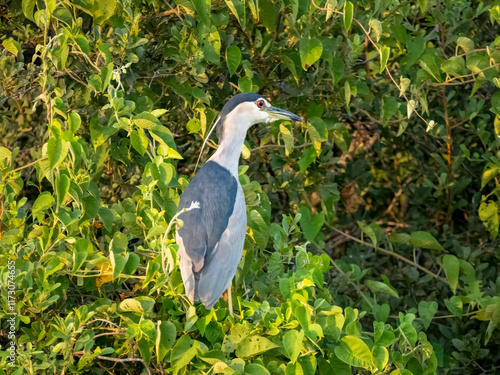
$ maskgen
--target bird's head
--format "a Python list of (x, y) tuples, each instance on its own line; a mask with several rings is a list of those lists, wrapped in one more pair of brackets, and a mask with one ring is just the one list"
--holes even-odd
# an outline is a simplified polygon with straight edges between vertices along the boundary
[(243, 127), (243, 129), (236, 130), (246, 132), (250, 126), (260, 123), (267, 123), (279, 120), (286, 120), (304, 122), (300, 117), (288, 111), (272, 106), (269, 101), (259, 94), (253, 93), (239, 93), (233, 97), (226, 103), (221, 112), (217, 127), (217, 132), (220, 140), (224, 133), (224, 127), (230, 126), (235, 127)]

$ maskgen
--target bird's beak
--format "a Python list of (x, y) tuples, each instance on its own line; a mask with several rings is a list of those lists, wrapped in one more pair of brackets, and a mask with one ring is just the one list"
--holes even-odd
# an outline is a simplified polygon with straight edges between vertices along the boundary
[(288, 111), (272, 106), (271, 106), (266, 109), (266, 112), (270, 115), (271, 121), (280, 120), (280, 119), (285, 120), (289, 120), (293, 121), (304, 122), (300, 117)]

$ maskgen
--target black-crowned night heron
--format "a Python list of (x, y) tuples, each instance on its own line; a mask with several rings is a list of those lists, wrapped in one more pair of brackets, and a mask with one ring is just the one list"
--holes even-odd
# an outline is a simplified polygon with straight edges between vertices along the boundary
[(177, 231), (176, 239), (179, 246), (180, 268), (187, 296), (192, 302), (200, 300), (207, 309), (211, 309), (219, 299), (225, 290), (228, 290), (228, 304), (232, 314), (230, 287), (241, 258), (245, 240), (247, 221), (245, 200), (242, 188), (238, 179), (238, 163), (247, 131), (251, 126), (260, 123), (266, 123), (282, 119), (303, 122), (301, 118), (290, 112), (274, 107), (261, 95), (253, 93), (240, 93), (231, 98), (223, 108), (216, 122), (220, 145), (215, 153), (193, 178), (180, 198), (179, 211), (190, 207), (192, 203), (199, 202), (199, 209), (190, 210), (179, 215), (184, 225)]

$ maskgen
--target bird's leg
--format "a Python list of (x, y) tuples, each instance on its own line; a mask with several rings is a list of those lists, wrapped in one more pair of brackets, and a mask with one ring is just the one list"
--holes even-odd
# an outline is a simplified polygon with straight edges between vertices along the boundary
[(228, 303), (229, 313), (230, 311), (230, 316), (234, 318), (233, 312), (233, 308), (231, 294), (231, 287), (232, 285), (230, 284), (227, 290)]

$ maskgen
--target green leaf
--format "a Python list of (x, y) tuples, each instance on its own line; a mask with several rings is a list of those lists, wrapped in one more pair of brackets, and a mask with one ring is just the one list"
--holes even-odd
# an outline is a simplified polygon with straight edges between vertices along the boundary
[(461, 319), (463, 316), (463, 304), (462, 299), (458, 296), (454, 296), (449, 299), (450, 300), (446, 299), (444, 301), (446, 306), (450, 312), (456, 316)]
[(437, 250), (445, 250), (441, 245), (435, 238), (432, 234), (422, 231), (411, 232), (410, 239), (410, 244), (415, 247), (418, 247), (426, 249)]
[(284, 140), (285, 146), (286, 155), (288, 155), (293, 151), (294, 143), (294, 139), (293, 134), (292, 134), (290, 129), (282, 123), (280, 125), (280, 134), (283, 140)]
[(325, 215), (322, 213), (312, 216), (309, 208), (305, 206), (302, 206), (299, 211), (302, 216), (299, 223), (303, 231), (307, 241), (313, 242), (319, 233), (324, 223), (325, 219)]
[(283, 344), (288, 357), (292, 363), (295, 363), (300, 353), (302, 347), (302, 343), (304, 336), (304, 332), (302, 329), (299, 333), (297, 330), (291, 330), (286, 332), (283, 338)]
[(25, 16), (25, 17), (34, 22), (33, 13), (36, 2), (36, 0), (22, 0), (22, 10)]
[(148, 112), (143, 112), (139, 114), (135, 116), (134, 115), (133, 121), (135, 125), (142, 129), (146, 129), (150, 130), (155, 128), (157, 125), (162, 126), (161, 122), (159, 121), (157, 117), (152, 114)]
[(303, 70), (307, 70), (311, 66), (321, 57), (323, 50), (323, 46), (320, 40), (314, 37), (312, 38), (302, 38), (300, 41), (299, 49), (301, 61), (302, 66)]
[(383, 31), (382, 25), (380, 21), (376, 19), (371, 19), (369, 22), (369, 26), (372, 30), (372, 31), (375, 35), (375, 41), (377, 42), (379, 41)]
[(113, 275), (112, 280), (116, 280), (122, 272), (129, 259), (129, 253), (127, 252), (124, 253), (121, 249), (119, 250), (114, 250), (110, 252), (110, 259), (113, 269)]
[(373, 221), (370, 225), (366, 225), (364, 222), (358, 221), (358, 225), (363, 232), (364, 233), (369, 237), (374, 245), (374, 246), (378, 246), (378, 244), (380, 237), (380, 227), (374, 222)]
[(173, 345), (175, 341), (176, 336), (177, 332), (175, 324), (169, 321), (158, 321), (157, 324), (156, 349), (157, 357), (157, 364), (161, 363), (163, 359)]
[(166, 228), (162, 225), (155, 225), (151, 228), (150, 228), (146, 237), (148, 240), (151, 238), (165, 233), (167, 228)]
[(89, 42), (88, 41), (86, 37), (82, 35), (77, 35), (79, 36), (74, 37), (74, 39), (78, 46), (79, 46), (83, 53), (88, 55), (90, 52)]
[(243, 1), (239, 0), (225, 0), (226, 4), (229, 8), (238, 21), (238, 22), (243, 30), (244, 31), (245, 31), (246, 23), (246, 18), (245, 5)]
[(112, 76), (113, 70), (113, 63), (110, 63), (106, 66), (101, 68), (101, 76), (102, 86), (102, 90), (105, 91), (110, 82)]
[(369, 348), (360, 338), (353, 336), (346, 336), (341, 339), (339, 346), (335, 347), (334, 351), (336, 356), (342, 361), (350, 365), (363, 368), (368, 369), (372, 367), (372, 356), (371, 352)]
[(100, 25), (110, 18), (110, 17), (114, 15), (116, 7), (116, 0), (100, 0), (92, 2), (93, 4), (91, 12), (94, 19), (94, 23)]
[(418, 307), (418, 312), (421, 319), (424, 325), (425, 329), (428, 329), (433, 318), (438, 310), (438, 303), (434, 301), (430, 302), (431, 303), (424, 301), (420, 301)]
[(317, 117), (313, 117), (308, 120), (307, 124), (307, 128), (311, 137), (314, 142), (318, 142), (319, 143), (324, 142), (328, 140), (328, 130), (323, 120)]
[(347, 109), (349, 107), (351, 99), (351, 89), (350, 84), (348, 80), (347, 79), (344, 83), (344, 95)]
[(87, 239), (79, 238), (81, 239), (78, 239), (75, 245), (75, 251), (78, 252), (85, 252), (89, 255), (92, 255), (93, 253), (94, 252), (92, 243)]
[(229, 71), (231, 76), (235, 74), (241, 62), (241, 55), (242, 57), (241, 51), (239, 47), (235, 45), (230, 45), (226, 52), (226, 59)]
[(406, 322), (403, 322), (399, 327), (400, 331), (402, 334), (403, 341), (404, 341), (408, 342), (412, 349), (414, 348), (417, 340), (417, 332), (415, 328), (410, 323)]
[(382, 73), (384, 70), (387, 64), (390, 54), (390, 47), (386, 46), (384, 46), (381, 48), (381, 52), (380, 61), (381, 61), (380, 66), (380, 71), (378, 72)]
[(182, 335), (172, 349), (172, 353), (170, 359), (172, 367), (177, 370), (185, 366), (193, 359), (196, 354), (197, 350), (195, 345), (193, 345), (193, 340), (187, 335)]
[(68, 152), (68, 146), (67, 141), (65, 141), (60, 138), (50, 138), (47, 144), (47, 154), (49, 163), (49, 167), (52, 169), (63, 161), (66, 156)]
[(211, 4), (211, 0), (191, 0), (196, 10), (196, 14), (206, 25), (210, 25), (210, 16)]
[[(410, 119), (412, 115), (416, 108), (416, 104), (415, 100), (412, 99), (407, 102), (407, 118)], [(398, 136), (400, 135), (398, 132)]]
[(278, 346), (268, 339), (264, 337), (256, 335), (245, 337), (238, 345), (235, 352), (238, 358), (247, 359), (261, 354), (273, 349), (278, 348)]
[(101, 219), (106, 230), (110, 232), (112, 231), (113, 221), (113, 214), (111, 210), (108, 208), (103, 206), (98, 208), (98, 213)]
[(15, 56), (16, 56), (21, 53), (22, 53), (21, 45), (18, 42), (11, 38), (7, 39), (5, 39), (2, 43), (2, 45), (4, 48)]
[(81, 124), (81, 119), (78, 113), (74, 112), (71, 112), (68, 117), (68, 128), (71, 132), (71, 133), (75, 134), (78, 130)]
[(253, 83), (251, 78), (247, 76), (243, 76), (245, 77), (240, 77), (238, 80), (238, 85), (239, 87), (241, 92), (252, 92)]
[(69, 191), (71, 181), (68, 175), (64, 173), (62, 173), (57, 176), (56, 180), (57, 190), (57, 202), (59, 206), (63, 205)]
[(380, 371), (385, 368), (389, 360), (389, 355), (388, 351), (385, 347), (381, 346), (374, 345), (372, 349), (372, 362), (375, 368), (376, 368)]
[(52, 207), (54, 200), (53, 196), (48, 192), (43, 192), (38, 196), (33, 205), (32, 209), (32, 213), (33, 217), (37, 217), (39, 213), (41, 213), (46, 210)]
[(498, 235), (499, 229), (499, 220), (498, 207), (497, 203), (491, 200), (483, 200), (480, 205), (479, 210), (479, 217), (482, 222), (489, 232), (491, 239), (495, 239)]
[(81, 267), (86, 259), (88, 255), (88, 253), (84, 251), (82, 252), (73, 252), (73, 262), (72, 275), (74, 275)]
[(345, 29), (348, 30), (351, 28), (353, 17), (353, 3), (349, 1), (347, 1), (345, 2), (344, 11), (344, 17), (343, 17)]
[(381, 322), (386, 322), (389, 316), (390, 311), (390, 307), (388, 304), (384, 304), (380, 305), (376, 304), (376, 305), (372, 306), (372, 312), (374, 317), (376, 321)]
[(457, 76), (465, 74), (466, 70), (466, 66), (463, 57), (459, 56), (453, 56), (444, 62), (441, 66), (441, 70), (447, 74), (451, 75), (452, 76)]
[(257, 363), (250, 363), (252, 364), (247, 364), (245, 367), (245, 374), (252, 375), (270, 375), (270, 372), (263, 366)]
[(98, 93), (102, 91), (102, 80), (100, 76), (96, 74), (91, 74), (87, 80), (88, 84), (93, 88), (96, 93)]
[(143, 314), (144, 310), (140, 302), (137, 300), (133, 298), (127, 298), (120, 303), (119, 308), (121, 311), (126, 312), (133, 312)]
[(147, 149), (148, 143), (148, 141), (144, 134), (144, 131), (141, 129), (137, 130), (134, 130), (131, 132), (130, 139), (131, 144), (136, 151), (142, 156), (144, 155)]
[(309, 166), (315, 161), (317, 157), (317, 153), (314, 147), (308, 147), (303, 153), (299, 161), (298, 162), (301, 174), (302, 173), (304, 173)]
[(186, 127), (189, 132), (189, 134), (198, 133), (201, 129), (201, 123), (199, 119), (197, 118), (191, 118), (186, 125)]
[(399, 296), (396, 290), (392, 287), (382, 282), (371, 280), (365, 280), (365, 285), (375, 294), (385, 294), (399, 298)]
[(136, 271), (140, 263), (140, 258), (137, 254), (133, 253), (128, 253), (128, 259), (122, 271), (122, 273), (129, 275), (133, 275)]
[(446, 277), (453, 292), (455, 294), (459, 279), (460, 263), (456, 256), (450, 254), (446, 254), (443, 258), (443, 266), (445, 273)]
[(468, 52), (473, 50), (474, 48), (474, 44), (472, 40), (466, 37), (459, 37), (457, 40), (457, 48), (462, 48), (464, 52)]
[[(397, 369), (393, 371), (388, 375), (414, 375), (411, 371), (404, 369)], [(418, 1), (423, 1), (427, 2), (427, 0), (420, 0)]]
[(84, 217), (81, 219), (86, 220), (87, 220), (95, 218), (97, 215), (99, 207), (99, 202), (94, 196), (88, 195), (83, 201), (83, 206), (85, 213)]
[(4, 147), (0, 147), (0, 162), (4, 160), (7, 160), (7, 164), (9, 163), (12, 155), (12, 152), (8, 149)]
[(425, 12), (427, 8), (428, 0), (418, 0), (419, 6), (422, 13), (426, 13)]

